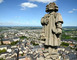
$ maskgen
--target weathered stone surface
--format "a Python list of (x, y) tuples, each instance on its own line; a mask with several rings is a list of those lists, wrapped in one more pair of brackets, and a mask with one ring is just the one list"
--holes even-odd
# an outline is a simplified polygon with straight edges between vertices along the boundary
[[(53, 8), (57, 5), (55, 3), (51, 3), (48, 5), (46, 6), (50, 6), (46, 8), (47, 12), (49, 12), (49, 14), (45, 14), (45, 16), (41, 19), (41, 23), (43, 27), (42, 32), (42, 36), (41, 34), (42, 38), (42, 41), (44, 38), (45, 42), (45, 45), (58, 46), (60, 45), (60, 38), (62, 31), (62, 27), (63, 21), (62, 17), (60, 13), (55, 13), (57, 12), (53, 10), (56, 10), (57, 6), (56, 8)], [(52, 5), (53, 5), (53, 6), (52, 7)], [(48, 10), (47, 11), (47, 9), (48, 9)]]
[[(48, 52), (49, 53), (44, 52), (44, 55), (46, 59), (48, 58), (50, 59), (53, 60), (51, 59), (60, 60), (58, 59), (59, 57), (57, 50), (57, 45), (58, 47), (61, 43), (60, 39), (62, 31), (62, 27), (63, 21), (62, 17), (60, 13), (57, 13), (58, 9), (58, 6), (54, 3), (49, 3), (46, 7), (46, 12), (49, 14), (45, 14), (43, 18), (42, 16), (41, 23), (43, 27), (42, 29), (41, 40), (42, 40), (45, 47), (45, 51), (47, 48)], [(52, 58), (50, 58), (50, 57), (51, 57)]]

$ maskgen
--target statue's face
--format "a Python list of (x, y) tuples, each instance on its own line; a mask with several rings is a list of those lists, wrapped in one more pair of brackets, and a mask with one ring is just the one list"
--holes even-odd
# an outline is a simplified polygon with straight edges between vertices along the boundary
[(46, 12), (47, 12), (56, 11), (54, 12), (58, 11), (58, 7), (55, 3), (51, 3), (47, 5), (46, 8)]

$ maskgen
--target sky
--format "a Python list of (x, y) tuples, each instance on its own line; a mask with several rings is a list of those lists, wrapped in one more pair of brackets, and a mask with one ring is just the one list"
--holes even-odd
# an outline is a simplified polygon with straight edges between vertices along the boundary
[(42, 26), (40, 22), (42, 17), (46, 14), (45, 9), (46, 9), (46, 5), (51, 2), (54, 2), (58, 5), (59, 9), (58, 14), (59, 12), (62, 16), (64, 22), (63, 26), (77, 26), (77, 0), (0, 0), (0, 26)]

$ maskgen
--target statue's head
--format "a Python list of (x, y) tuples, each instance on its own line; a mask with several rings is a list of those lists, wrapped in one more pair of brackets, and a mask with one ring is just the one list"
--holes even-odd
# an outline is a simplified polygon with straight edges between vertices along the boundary
[(54, 11), (57, 12), (58, 10), (58, 6), (53, 2), (54, 3), (49, 3), (46, 7), (46, 12), (50, 12)]

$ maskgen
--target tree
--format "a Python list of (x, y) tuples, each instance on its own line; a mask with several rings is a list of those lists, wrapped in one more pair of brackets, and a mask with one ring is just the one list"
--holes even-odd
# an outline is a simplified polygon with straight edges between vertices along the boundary
[(2, 53), (6, 52), (6, 49), (2, 49), (4, 50), (0, 50), (0, 53)]
[(62, 42), (61, 45), (62, 46), (69, 46), (69, 43)]
[(77, 51), (77, 47), (75, 50)]
[(0, 37), (1, 41), (1, 45), (3, 45), (3, 40), (4, 36), (2, 34)]
[(4, 60), (6, 59), (0, 58), (0, 60)]
[(40, 44), (37, 44), (33, 41), (31, 41), (31, 45), (32, 43), (35, 47), (36, 46)]
[(25, 36), (21, 36), (20, 39), (27, 39), (29, 38)]
[(17, 42), (11, 42), (11, 45), (14, 45), (18, 43), (20, 41), (15, 41)]

